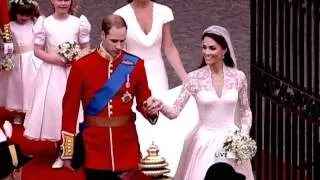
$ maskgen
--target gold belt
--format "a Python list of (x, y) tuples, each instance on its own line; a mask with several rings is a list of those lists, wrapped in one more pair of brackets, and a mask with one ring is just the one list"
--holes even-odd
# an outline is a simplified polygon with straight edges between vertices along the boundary
[(16, 46), (14, 50), (14, 54), (22, 54), (29, 51), (33, 51), (34, 50), (34, 46), (32, 45), (26, 45), (22, 46)]
[(86, 122), (88, 126), (105, 127), (117, 127), (122, 126), (126, 124), (134, 122), (135, 117), (131, 116), (123, 116), (105, 117), (89, 116), (85, 116), (85, 122)]

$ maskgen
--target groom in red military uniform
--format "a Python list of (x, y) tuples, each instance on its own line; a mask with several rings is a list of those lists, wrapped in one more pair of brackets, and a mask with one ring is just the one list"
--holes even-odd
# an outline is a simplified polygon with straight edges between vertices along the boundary
[(86, 172), (87, 179), (109, 179), (114, 178), (114, 175), (122, 175), (133, 170), (137, 169), (141, 156), (135, 124), (135, 115), (131, 108), (136, 97), (137, 110), (154, 125), (156, 123), (158, 116), (156, 112), (147, 112), (146, 105), (156, 104), (151, 96), (151, 91), (149, 90), (143, 60), (122, 50), (126, 39), (127, 27), (126, 23), (120, 16), (114, 15), (109, 15), (104, 18), (102, 24), (102, 42), (99, 48), (81, 58), (77, 61), (73, 63), (67, 83), (66, 91), (63, 101), (62, 137), (63, 141), (62, 148), (63, 148), (62, 159), (71, 159), (74, 152), (74, 143), (79, 106), (81, 101), (85, 111), (84, 123), (86, 127), (81, 132), (83, 138), (84, 150), (84, 165)]

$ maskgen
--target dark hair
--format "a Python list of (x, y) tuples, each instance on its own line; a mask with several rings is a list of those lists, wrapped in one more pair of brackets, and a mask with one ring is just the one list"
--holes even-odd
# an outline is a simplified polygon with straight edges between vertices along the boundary
[[(128, 3), (130, 3), (134, 0), (127, 0)], [(150, 1), (154, 1), (156, 0), (152, 0)]]
[(11, 2), (10, 7), (9, 13), (11, 22), (12, 21), (16, 21), (17, 19), (17, 14), (23, 15), (30, 16), (32, 20), (36, 20), (40, 15), (40, 13), (38, 8), (35, 4), (25, 3), (24, 5), (20, 5), (13, 2), (15, 1)]
[(127, 25), (124, 19), (120, 16), (112, 14), (112, 15), (105, 16), (102, 21), (101, 28), (102, 26), (102, 31), (104, 31), (105, 35), (108, 35), (109, 34), (109, 30), (114, 26), (117, 28), (120, 28), (125, 27), (127, 30)]
[(212, 180), (212, 179), (216, 180), (220, 180), (224, 179), (227, 180), (245, 180), (246, 178), (243, 174), (236, 172), (234, 168), (230, 165), (226, 163), (222, 162), (218, 162), (210, 166), (206, 173), (204, 180)]
[[(208, 37), (212, 39), (218, 43), (223, 49), (228, 49), (228, 45), (227, 44), (225, 39), (221, 36), (216, 34), (210, 33), (204, 33), (202, 36), (202, 40), (206, 37)], [(231, 67), (235, 67), (235, 64), (230, 54), (230, 52), (231, 51), (227, 50), (226, 55), (225, 53), (223, 61), (226, 66)], [(200, 66), (198, 67), (200, 68), (206, 65), (206, 63), (203, 57), (202, 56), (202, 61)]]
[[(19, 169), (31, 160), (34, 159), (30, 157), (23, 154), (19, 145), (17, 144), (10, 144), (6, 141), (0, 143), (0, 179), (3, 179), (9, 176), (15, 169)], [(17, 159), (17, 164), (14, 165), (12, 159), (13, 153), (14, 153)]]

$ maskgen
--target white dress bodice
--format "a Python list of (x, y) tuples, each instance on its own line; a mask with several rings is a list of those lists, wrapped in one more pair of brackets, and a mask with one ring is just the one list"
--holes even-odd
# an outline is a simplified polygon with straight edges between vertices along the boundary
[[(69, 15), (67, 19), (63, 20), (58, 20), (51, 15), (45, 18), (41, 17), (40, 16), (34, 28), (36, 33), (34, 43), (40, 45), (46, 45), (46, 47), (57, 47), (61, 44), (68, 41), (73, 42), (80, 43), (80, 44), (89, 42), (90, 25), (86, 17), (82, 15), (80, 18), (70, 15)], [(67, 28), (58, 28), (60, 27), (69, 27)]]
[(19, 46), (33, 46), (33, 30), (34, 22), (30, 20), (25, 23), (27, 24), (21, 25), (17, 23), (18, 22), (12, 21), (10, 23), (11, 31), (13, 35), (15, 40), (15, 44)]
[[(247, 82), (244, 73), (236, 69), (224, 66), (224, 84), (221, 96), (219, 98), (212, 84), (211, 72), (208, 66), (206, 66), (189, 74), (188, 80), (184, 84), (181, 92), (173, 107), (165, 106), (162, 112), (170, 118), (176, 118), (185, 105), (191, 95), (195, 98), (198, 107), (199, 115), (199, 123), (204, 126), (211, 129), (221, 128), (239, 125), (247, 132), (251, 126), (251, 111), (249, 105), (247, 94)], [(237, 105), (239, 106), (240, 114), (238, 119), (236, 112)]]
[(129, 4), (115, 11), (114, 13), (123, 17), (126, 22), (128, 27), (126, 43), (126, 49), (128, 52), (138, 56), (143, 59), (145, 63), (145, 67), (149, 86), (152, 91), (153, 95), (157, 95), (163, 92), (168, 89), (168, 82), (167, 75), (162, 57), (161, 49), (162, 43), (162, 35), (163, 25), (168, 22), (172, 21), (174, 19), (172, 11), (169, 7), (153, 2), (153, 10), (152, 27), (150, 32), (146, 34), (141, 28), (138, 22), (133, 9), (131, 5)]

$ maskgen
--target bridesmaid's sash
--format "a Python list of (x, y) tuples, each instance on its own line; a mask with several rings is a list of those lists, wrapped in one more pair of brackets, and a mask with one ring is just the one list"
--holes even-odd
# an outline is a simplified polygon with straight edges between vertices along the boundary
[(131, 55), (126, 53), (122, 58), (120, 64), (111, 76), (110, 78), (104, 85), (94, 96), (89, 103), (85, 111), (85, 114), (91, 116), (95, 116), (104, 109), (104, 108), (108, 103), (116, 94), (125, 82), (126, 80), (126, 76), (130, 74), (133, 70), (138, 60), (138, 57)]

